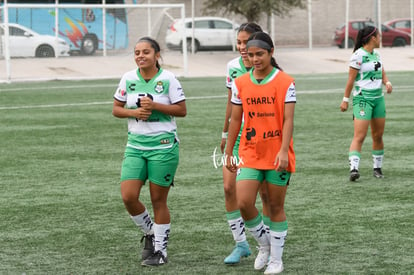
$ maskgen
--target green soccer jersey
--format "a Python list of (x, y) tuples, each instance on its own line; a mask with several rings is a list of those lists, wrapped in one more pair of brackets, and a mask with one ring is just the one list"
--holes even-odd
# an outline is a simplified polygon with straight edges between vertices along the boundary
[(377, 98), (383, 96), (382, 87), (382, 68), (383, 70), (381, 59), (379, 53), (375, 50), (371, 53), (368, 52), (362, 47), (355, 51), (351, 57), (350, 64), (349, 66), (358, 70), (359, 72), (355, 80), (353, 95), (361, 95), (367, 98)]
[(240, 76), (248, 71), (248, 70), (244, 65), (241, 57), (237, 57), (239, 58), (235, 58), (228, 62), (227, 67), (226, 83), (226, 87), (229, 89), (231, 89), (234, 79)]
[[(140, 98), (147, 96), (153, 99), (154, 102), (165, 104), (174, 104), (185, 100), (185, 96), (180, 83), (172, 73), (166, 70), (160, 69), (158, 73), (149, 81), (144, 80), (138, 69), (124, 74), (120, 81), (114, 96), (116, 100), (125, 103), (125, 108), (134, 109), (140, 107)], [(176, 124), (175, 117), (153, 110), (150, 116), (147, 120), (140, 120), (134, 117), (128, 118), (128, 141), (127, 146), (142, 150), (149, 150), (169, 148), (173, 146), (174, 140), (178, 138), (176, 134)]]
[[(235, 58), (228, 62), (227, 66), (226, 87), (229, 89), (233, 88), (232, 87), (233, 80), (245, 73), (249, 70), (244, 66), (243, 62), (242, 57), (237, 57), (239, 58)], [(237, 145), (240, 139), (243, 127), (243, 122), (242, 122), (237, 141), (236, 140), (236, 145)]]

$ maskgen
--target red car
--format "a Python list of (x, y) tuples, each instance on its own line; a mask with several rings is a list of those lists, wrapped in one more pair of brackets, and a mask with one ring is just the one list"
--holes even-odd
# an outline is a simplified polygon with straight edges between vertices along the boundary
[[(399, 47), (404, 46), (411, 43), (411, 38), (409, 34), (405, 32), (394, 29), (383, 24), (381, 29), (382, 33), (382, 45), (386, 47)], [(357, 37), (358, 31), (363, 28), (370, 25), (375, 27), (375, 23), (369, 20), (354, 20), (349, 22), (349, 27), (348, 48), (353, 48)], [(345, 42), (345, 24), (343, 24), (336, 29), (334, 35), (333, 40), (334, 44), (340, 48), (344, 48)]]
[(395, 19), (384, 22), (384, 25), (386, 25), (395, 29), (400, 30), (406, 32), (410, 34), (411, 32), (411, 19), (409, 18), (398, 18), (400, 19)]

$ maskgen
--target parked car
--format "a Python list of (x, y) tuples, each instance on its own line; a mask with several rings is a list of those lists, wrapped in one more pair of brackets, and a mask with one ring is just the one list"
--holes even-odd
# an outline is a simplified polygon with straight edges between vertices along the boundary
[(391, 27), (395, 29), (403, 31), (409, 33), (411, 33), (411, 19), (409, 18), (398, 18), (400, 19), (395, 19), (384, 22), (384, 25)]
[[(236, 38), (236, 29), (240, 26), (225, 18), (213, 17), (196, 17), (194, 20), (194, 51), (203, 50), (207, 50), (222, 49), (220, 50), (232, 49)], [(192, 18), (185, 18), (183, 23), (181, 19), (176, 20), (170, 24), (166, 34), (166, 44), (169, 49), (182, 49), (183, 32), (185, 31), (185, 36), (187, 40), (187, 49), (191, 51), (192, 23)]]
[[(48, 35), (41, 35), (28, 28), (18, 24), (13, 23), (9, 23), (9, 41), (10, 57), (55, 57), (56, 55), (63, 56), (68, 56), (70, 48), (68, 44), (63, 39)], [(5, 24), (0, 24), (1, 50), (1, 55), (4, 55), (5, 43), (5, 37), (4, 33), (5, 29)]]
[[(405, 32), (397, 30), (382, 24), (381, 28), (382, 34), (382, 45), (386, 47), (397, 47), (404, 46), (411, 43), (411, 36)], [(357, 37), (358, 31), (363, 28), (370, 25), (375, 27), (375, 23), (369, 20), (354, 20), (349, 22), (349, 26), (348, 47), (353, 48)], [(340, 48), (344, 48), (345, 42), (345, 24), (343, 24), (336, 29), (334, 34), (333, 39), (334, 44)]]

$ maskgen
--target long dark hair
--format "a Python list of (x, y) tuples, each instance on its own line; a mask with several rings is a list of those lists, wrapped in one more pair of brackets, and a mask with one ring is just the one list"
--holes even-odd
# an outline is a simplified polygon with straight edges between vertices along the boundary
[(250, 34), (257, 32), (261, 32), (263, 31), (261, 27), (257, 24), (253, 22), (247, 22), (240, 25), (237, 31), (237, 33), (241, 33), (239, 32), (244, 31)]
[[(267, 33), (263, 32), (256, 32), (249, 36), (248, 42), (252, 40), (259, 40), (265, 43), (270, 47), (266, 49), (269, 52), (269, 54), (272, 48), (274, 49), (274, 45), (272, 40), (270, 36)], [(272, 55), (271, 60), (271, 65), (282, 71), (283, 71), (282, 69), (277, 63), (274, 57)]]
[(362, 29), (358, 31), (358, 35), (357, 36), (356, 41), (353, 52), (354, 52), (369, 42), (369, 41), (372, 36), (376, 36), (378, 33), (378, 29), (374, 26), (367, 26)]
[[(160, 52), (161, 51), (159, 43), (154, 39), (150, 37), (143, 37), (139, 39), (136, 44), (140, 43), (141, 42), (148, 42), (154, 50), (155, 52), (155, 54)], [(159, 70), (161, 67), (159, 63), (157, 59), (156, 64), (156, 66)]]

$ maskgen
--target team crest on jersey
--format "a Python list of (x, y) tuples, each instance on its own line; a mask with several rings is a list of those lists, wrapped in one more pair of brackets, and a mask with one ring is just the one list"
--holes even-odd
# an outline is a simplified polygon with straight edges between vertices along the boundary
[(365, 116), (365, 112), (362, 108), (359, 113), (361, 117), (364, 117)]
[(162, 81), (158, 81), (154, 89), (156, 91), (154, 92), (161, 93), (164, 91), (164, 85)]

